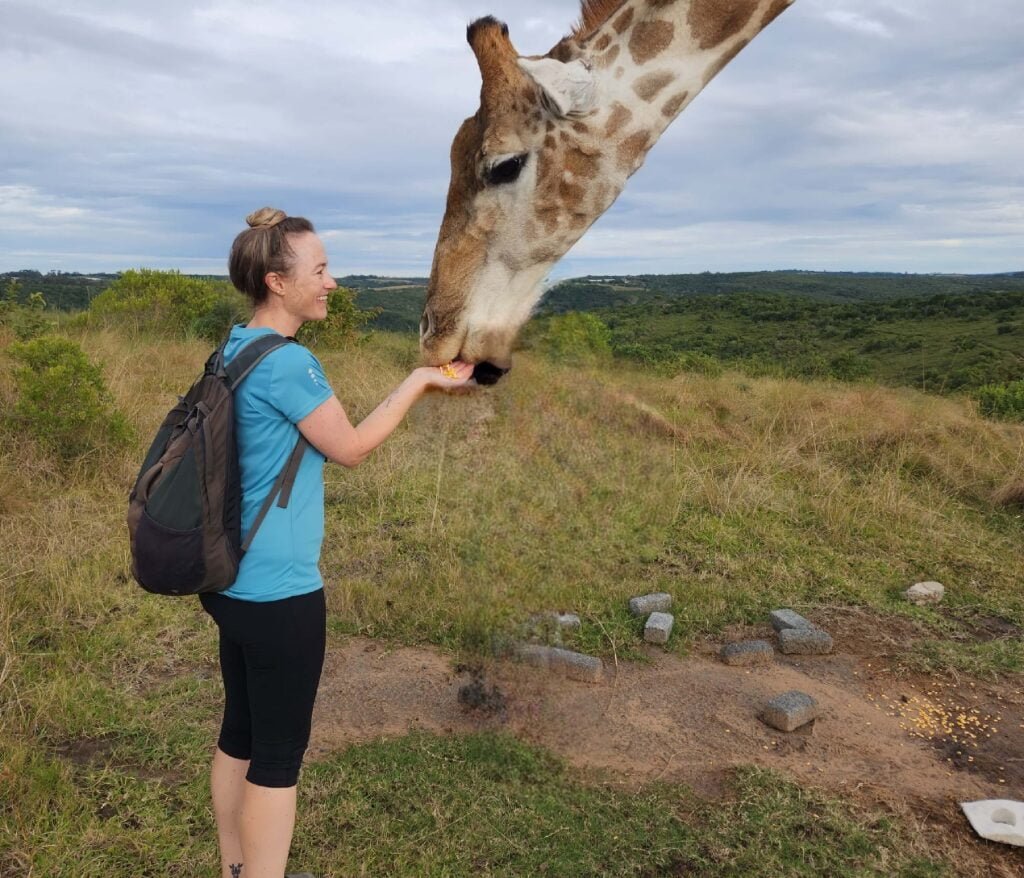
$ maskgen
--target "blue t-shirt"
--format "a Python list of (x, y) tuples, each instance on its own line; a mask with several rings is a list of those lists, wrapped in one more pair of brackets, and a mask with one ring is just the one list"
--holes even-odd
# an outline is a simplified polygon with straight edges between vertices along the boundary
[[(235, 393), (235, 416), (242, 491), (242, 538), (244, 542), (258, 511), (293, 450), (300, 434), (296, 424), (334, 395), (317, 358), (304, 347), (293, 342), (270, 353), (249, 374)], [(222, 594), (243, 600), (265, 602), (305, 594), (323, 587), (318, 565), (324, 529), (323, 455), (311, 446), (304, 452), (287, 508), (272, 506), (240, 564), (237, 580)], [(225, 348), (225, 360), (229, 362), (249, 341), (275, 330), (234, 325)]]

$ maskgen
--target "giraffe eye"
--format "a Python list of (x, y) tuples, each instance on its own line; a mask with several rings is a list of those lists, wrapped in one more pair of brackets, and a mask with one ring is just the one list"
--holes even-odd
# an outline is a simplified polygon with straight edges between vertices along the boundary
[(519, 176), (527, 158), (526, 153), (502, 161), (489, 168), (486, 173), (486, 182), (490, 185), (499, 185), (514, 182)]

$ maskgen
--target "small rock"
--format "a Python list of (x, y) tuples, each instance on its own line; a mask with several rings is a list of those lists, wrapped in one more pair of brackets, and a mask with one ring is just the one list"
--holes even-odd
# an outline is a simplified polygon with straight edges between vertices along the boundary
[(603, 675), (603, 661), (599, 658), (556, 647), (530, 643), (521, 643), (516, 650), (516, 654), (519, 659), (533, 666), (547, 668), (564, 674), (570, 678), (587, 682), (599, 682)]
[(1011, 800), (983, 800), (979, 801), (961, 803), (961, 807), (977, 834), (986, 839), (1016, 846), (1024, 847), (1024, 803)]
[(517, 646), (515, 650), (516, 657), (530, 665), (537, 667), (542, 667), (546, 668), (550, 667), (551, 657), (551, 647), (539, 644), (529, 643), (522, 643)]
[(778, 632), (787, 629), (812, 628), (816, 627), (809, 620), (794, 611), (790, 609), (778, 609), (771, 612), (770, 619), (773, 629)]
[(780, 631), (778, 635), (781, 651), (788, 655), (819, 655), (831, 653), (833, 646), (833, 639), (828, 633), (819, 628), (791, 628)]
[(820, 711), (816, 701), (810, 696), (796, 690), (792, 690), (770, 700), (760, 716), (765, 723), (781, 731), (790, 732), (813, 720), (819, 715)]
[(944, 586), (940, 583), (934, 581), (918, 582), (903, 592), (905, 598), (916, 605), (923, 605), (939, 603), (942, 599), (944, 595)]
[(774, 658), (774, 650), (771, 644), (763, 640), (750, 640), (727, 644), (720, 650), (720, 658), (726, 664), (732, 666), (746, 666), (770, 664)]
[(667, 643), (674, 623), (674, 617), (670, 614), (662, 612), (652, 612), (645, 625), (644, 634), (645, 641), (652, 643)]
[(563, 673), (572, 679), (587, 682), (600, 682), (603, 676), (603, 663), (600, 658), (576, 652), (555, 647), (551, 647), (550, 667)]
[(576, 614), (570, 613), (568, 614), (556, 614), (556, 621), (560, 628), (567, 629), (577, 630), (581, 628), (581, 618)]
[(671, 609), (672, 601), (672, 596), (666, 593), (656, 593), (633, 597), (629, 601), (629, 610), (635, 616), (642, 616), (657, 612), (666, 612)]

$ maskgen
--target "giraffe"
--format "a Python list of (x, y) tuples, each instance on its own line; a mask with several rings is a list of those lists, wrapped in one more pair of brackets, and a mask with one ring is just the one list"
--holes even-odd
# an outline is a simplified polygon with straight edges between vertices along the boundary
[(701, 90), (756, 35), (791, 4), (794, 0), (582, 0), (580, 22), (544, 56), (520, 57), (514, 48), (506, 25), (490, 16), (476, 20), (467, 28), (467, 40), (477, 60), (482, 78), (480, 108), (460, 126), (451, 147), (451, 180), (432, 265), (420, 330), (421, 355), (428, 364), (439, 365), (458, 358), (474, 363), (477, 383), (493, 384), (510, 368), (513, 341), (541, 297), (543, 281), (551, 268), (598, 217), (608, 209), (664, 130)]

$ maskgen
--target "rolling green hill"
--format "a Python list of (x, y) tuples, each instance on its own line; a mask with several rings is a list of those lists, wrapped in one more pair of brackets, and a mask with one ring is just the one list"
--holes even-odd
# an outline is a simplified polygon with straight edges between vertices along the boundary
[(1024, 379), (1024, 292), (988, 292), (970, 296), (947, 294), (925, 297), (841, 304), (783, 295), (752, 294), (716, 295), (685, 299), (659, 298), (644, 304), (595, 311), (612, 331), (612, 348), (617, 355), (651, 363), (670, 363), (681, 355), (698, 354), (743, 367), (747, 372), (795, 377), (871, 378), (887, 384), (908, 385), (935, 392), (972, 388), (991, 383)]

